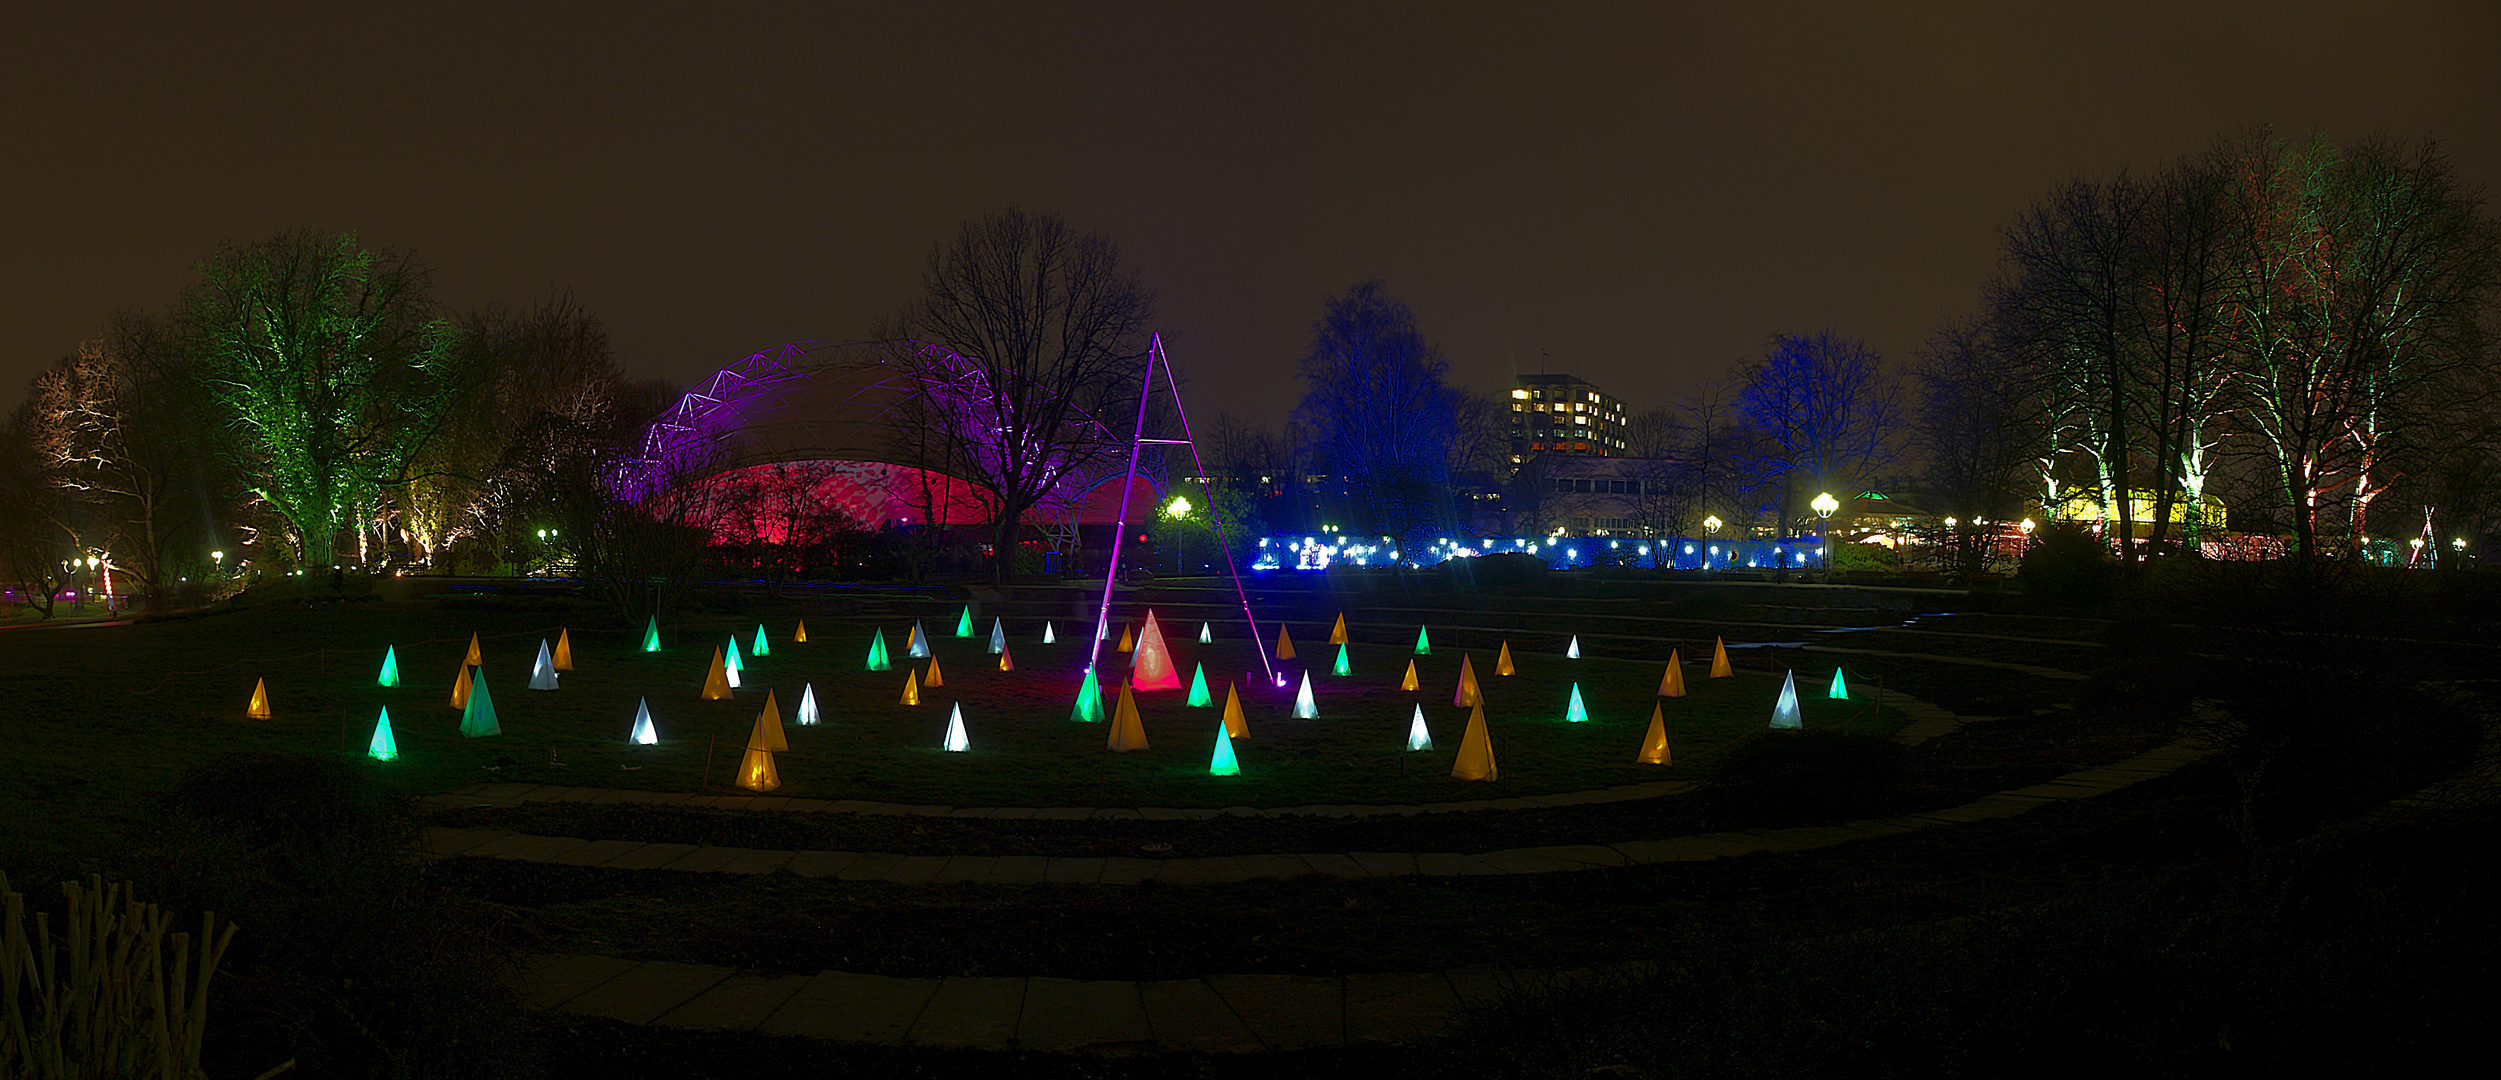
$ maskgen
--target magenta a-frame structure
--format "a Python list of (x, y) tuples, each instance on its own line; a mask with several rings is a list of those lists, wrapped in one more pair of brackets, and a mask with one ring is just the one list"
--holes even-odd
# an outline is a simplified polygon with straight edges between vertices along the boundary
[[(1121, 543), (1124, 539), (1140, 451), (1145, 444), (1189, 446), (1219, 546), (1239, 599), (1252, 643), (1272, 684), (1277, 681), (1276, 671), (1247, 599), (1247, 594), (1225, 541), (1223, 526), (1204, 466), (1193, 439), (1172, 370), (1157, 333), (1151, 337), (1136, 423), (1134, 427), (1128, 469), (1123, 476), (1122, 499), (1096, 627), (1089, 649), (1088, 669), (1093, 669), (1108, 628), (1108, 609), (1118, 572)], [(1182, 433), (1182, 439), (1147, 439), (1143, 434), (1148, 402), (1153, 398), (1154, 377), (1160, 365)]]

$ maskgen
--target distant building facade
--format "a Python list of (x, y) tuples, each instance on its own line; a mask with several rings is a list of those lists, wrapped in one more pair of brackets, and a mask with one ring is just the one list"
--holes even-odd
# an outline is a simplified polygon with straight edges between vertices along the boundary
[(1561, 454), (1581, 456), (1621, 456), (1626, 450), (1627, 411), (1622, 401), (1582, 379), (1566, 374), (1518, 375), (1510, 392), (1510, 462), (1515, 467), (1540, 454)]

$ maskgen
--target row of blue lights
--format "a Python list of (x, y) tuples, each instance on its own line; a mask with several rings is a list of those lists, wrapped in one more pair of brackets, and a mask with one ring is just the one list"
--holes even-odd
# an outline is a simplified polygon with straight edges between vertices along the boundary
[(1620, 562), (1639, 567), (1684, 569), (1799, 568), (1822, 564), (1831, 549), (1821, 538), (1806, 537), (1777, 541), (1725, 541), (1679, 540), (1658, 542), (1591, 537), (1483, 538), (1472, 541), (1439, 538), (1418, 549), (1403, 549), (1395, 539), (1382, 537), (1377, 542), (1334, 536), (1264, 537), (1248, 568), (1257, 574), (1278, 571), (1319, 572), (1335, 567), (1432, 567), (1453, 558), (1512, 553), (1535, 555), (1557, 570)]

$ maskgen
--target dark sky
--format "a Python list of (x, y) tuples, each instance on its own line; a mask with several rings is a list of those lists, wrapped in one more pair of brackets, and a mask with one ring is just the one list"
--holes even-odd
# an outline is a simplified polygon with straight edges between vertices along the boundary
[(2001, 224), (2062, 180), (2175, 159), (2259, 123), (2293, 134), (2439, 136), (2469, 184), (2501, 186), (2501, 3), (2196, 3), (2136, 4), (842, 4), (268, 4), (32, 5), (0, 37), (0, 401), (119, 310), (170, 306), (217, 246), (303, 227), (356, 230), (371, 245), (411, 250), (435, 267), (438, 297), (459, 308), (571, 290), (601, 316), (630, 371), (690, 383), (749, 352), (795, 338), (852, 339), (915, 294), (931, 244), (1012, 201), (1109, 234), (1160, 297), (1158, 322), (1199, 412), (1278, 420), (1300, 395), (1291, 371), (1326, 294), (1381, 275), (1452, 361), (1454, 381), (1493, 390), (1515, 370), (1574, 372), (1642, 407), (1666, 403), (1782, 332), (1832, 328), (1905, 360), (1940, 319), (1972, 312)]

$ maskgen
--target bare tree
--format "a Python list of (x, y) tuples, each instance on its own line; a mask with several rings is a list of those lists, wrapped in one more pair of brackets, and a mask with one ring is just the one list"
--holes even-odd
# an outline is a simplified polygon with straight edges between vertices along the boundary
[[(108, 551), (115, 570), (142, 588), (152, 605), (163, 602), (169, 548), (174, 536), (195, 530), (210, 514), (197, 465), (206, 447), (201, 405), (178, 374), (178, 352), (167, 326), (145, 316), (123, 315), (100, 337), (81, 343), (76, 353), (36, 378), (30, 390), (27, 434), (45, 480), (69, 493), (83, 548)], [(186, 569), (207, 563), (203, 555), (182, 560)]]
[(905, 336), (942, 346), (971, 368), (944, 367), (930, 357), (924, 380), (952, 415), (945, 430), (967, 479), (984, 491), (993, 522), (996, 575), (1002, 584), (1012, 571), (1023, 514), (1071, 473), (1084, 471), (1115, 450), (1125, 450), (1137, 405), (1153, 300), (1133, 272), (1121, 267), (1117, 245), (1099, 233), (1077, 233), (1056, 213), (1031, 215), (1013, 206), (967, 223), (955, 240), (933, 247), (924, 276), (927, 297), (897, 317)]
[[(2004, 522), (2020, 515), (2043, 453), (2047, 427), (2041, 422), (2040, 399), (2017, 373), (2003, 343), (1992, 336), (1984, 323), (1964, 321), (1948, 323), (1928, 342), (1913, 373), (1922, 407), (1911, 429), (1911, 444), (1924, 460), (1926, 485), (1946, 510), (1966, 521), (1993, 518)], [(1954, 569), (1967, 574), (1981, 571), (1986, 555), (1974, 530), (1948, 538), (1955, 550)]]
[(1813, 335), (1781, 335), (1747, 374), (1739, 400), (1743, 415), (1761, 441), (1757, 451), (1758, 473), (1772, 490), (1781, 535), (1787, 535), (1809, 495), (1801, 489), (1865, 484), (1866, 478), (1895, 462), (1903, 433), (1899, 381), (1861, 341), (1822, 332)]
[(1346, 484), (1355, 531), (1403, 536), (1418, 535), (1449, 520), (1449, 508), (1437, 504), (1437, 496), (1447, 493), (1454, 426), (1453, 401), (1443, 382), (1448, 363), (1419, 332), (1412, 312), (1373, 278), (1327, 300), (1299, 369), (1307, 390), (1296, 415), (1316, 433), (1331, 469)]

